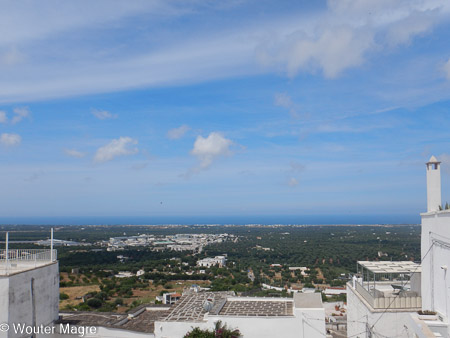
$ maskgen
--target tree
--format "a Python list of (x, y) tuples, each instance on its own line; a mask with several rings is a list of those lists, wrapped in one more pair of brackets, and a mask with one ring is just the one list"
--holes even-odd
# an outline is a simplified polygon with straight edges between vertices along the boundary
[(227, 325), (222, 323), (222, 321), (216, 321), (214, 330), (203, 329), (203, 330), (198, 327), (194, 328), (185, 335), (184, 338), (237, 338), (241, 337), (240, 331), (237, 329), (231, 329), (227, 328)]

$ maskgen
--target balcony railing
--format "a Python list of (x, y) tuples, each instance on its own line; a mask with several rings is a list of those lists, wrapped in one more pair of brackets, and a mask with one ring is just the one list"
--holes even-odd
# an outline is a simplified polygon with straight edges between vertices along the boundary
[[(373, 309), (408, 309), (421, 308), (422, 304), (421, 296), (412, 294), (405, 293), (401, 293), (396, 294), (392, 293), (385, 294), (376, 289), (368, 290), (365, 285), (362, 285), (358, 282), (356, 282), (356, 290), (360, 296), (365, 299)], [(393, 282), (380, 282), (380, 284), (387, 285)]]
[(56, 261), (57, 257), (57, 250), (53, 248), (53, 252), (49, 249), (9, 249), (8, 252), (4, 249), (0, 249), (0, 264), (4, 264), (8, 261), (9, 263), (32, 262), (42, 262), (49, 261), (47, 262)]

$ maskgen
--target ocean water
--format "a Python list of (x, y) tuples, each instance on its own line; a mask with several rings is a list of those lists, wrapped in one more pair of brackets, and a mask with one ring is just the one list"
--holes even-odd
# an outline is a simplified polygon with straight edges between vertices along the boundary
[(45, 217), (0, 217), (0, 224), (54, 225), (119, 225), (123, 224), (140, 225), (179, 224), (234, 224), (238, 225), (251, 224), (262, 224), (266, 225), (273, 224), (302, 224), (315, 225), (354, 224), (420, 224), (420, 218), (418, 214), (394, 215), (390, 214), (386, 215), (381, 214), (371, 215), (344, 215), (339, 215), (225, 215), (171, 216), (89, 216)]

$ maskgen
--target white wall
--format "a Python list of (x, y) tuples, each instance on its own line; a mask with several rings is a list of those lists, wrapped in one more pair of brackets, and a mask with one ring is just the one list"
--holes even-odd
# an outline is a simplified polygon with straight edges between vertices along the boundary
[(422, 265), (422, 308), (425, 310), (433, 310), (438, 312), (448, 318), (450, 317), (450, 270), (444, 270), (440, 267), (446, 266), (450, 269), (450, 211), (443, 211), (435, 213), (422, 214), (422, 237), (421, 241)]
[[(0, 324), (4, 323), (8, 323), (8, 312), (9, 294), (8, 289), (9, 281), (7, 277), (0, 277)], [(3, 332), (0, 332), (0, 338), (4, 338), (7, 337), (7, 334)]]
[[(36, 325), (47, 325), (58, 319), (59, 299), (59, 275), (58, 262), (8, 276), (0, 277), (0, 323), (8, 323), (11, 328), (13, 323), (31, 325), (32, 321), (31, 279), (34, 278), (35, 305), (36, 313)], [(0, 334), (0, 338), (7, 337), (20, 337), (20, 335), (15, 335), (14, 330), (10, 330), (9, 335), (4, 334)], [(5, 313), (9, 315), (4, 322)]]
[(173, 338), (182, 337), (194, 327), (199, 327), (203, 329), (213, 329), (217, 321), (220, 320), (230, 328), (238, 328), (245, 338), (271, 338), (275, 337), (292, 338), (308, 338), (325, 337), (325, 319), (324, 309), (294, 309), (294, 313), (295, 317), (248, 317), (226, 316), (207, 316), (206, 321), (200, 322), (155, 322), (155, 338)]
[[(400, 312), (392, 310), (388, 311), (383, 314), (384, 310), (377, 310), (377, 312), (371, 312), (366, 304), (356, 294), (356, 290), (348, 282), (347, 287), (347, 333), (348, 337), (360, 337), (358, 338), (368, 337), (367, 330), (367, 322), (370, 328), (375, 322), (377, 322), (373, 329), (377, 333), (381, 336), (405, 338), (409, 338), (408, 333), (404, 326), (410, 325), (410, 312)], [(379, 337), (375, 333), (374, 337)]]

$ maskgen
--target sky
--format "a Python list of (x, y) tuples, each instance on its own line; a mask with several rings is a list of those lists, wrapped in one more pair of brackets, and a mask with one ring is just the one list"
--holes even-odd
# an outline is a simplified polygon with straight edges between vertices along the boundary
[(445, 0), (337, 0), (322, 1), (212, 0), (55, 1), (14, 1), (0, 0), (0, 222), (49, 222), (61, 219), (132, 222), (181, 222), (362, 223), (420, 223), (419, 213), (426, 210), (425, 162), (434, 154), (442, 161), (443, 202), (450, 201), (450, 2)]

